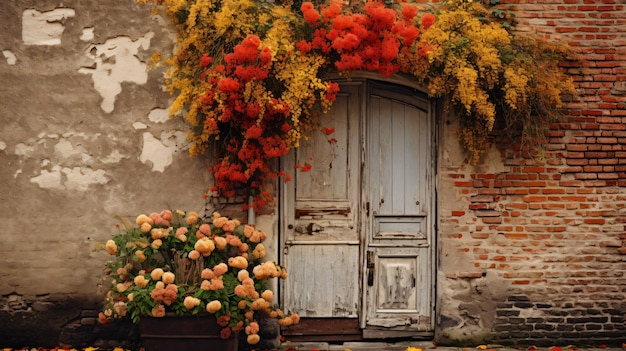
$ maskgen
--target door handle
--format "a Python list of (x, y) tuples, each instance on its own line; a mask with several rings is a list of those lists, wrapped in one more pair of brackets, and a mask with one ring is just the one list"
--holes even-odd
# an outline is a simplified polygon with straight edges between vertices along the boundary
[(368, 251), (367, 254), (367, 282), (368, 286), (373, 286), (374, 284), (375, 263), (374, 255), (374, 251)]

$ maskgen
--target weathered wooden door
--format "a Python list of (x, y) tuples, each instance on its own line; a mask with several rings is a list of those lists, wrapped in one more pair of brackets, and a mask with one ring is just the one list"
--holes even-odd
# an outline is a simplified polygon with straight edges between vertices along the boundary
[(432, 306), (431, 299), (432, 281), (431, 256), (432, 198), (432, 129), (429, 103), (415, 91), (361, 80), (341, 83), (341, 91), (330, 112), (322, 117), (321, 126), (335, 129), (331, 136), (318, 131), (286, 160), (287, 169), (311, 163), (315, 166), (308, 172), (296, 171), (292, 181), (286, 184), (282, 197), (281, 221), (283, 253), (282, 259), (290, 274), (281, 291), (283, 306), (305, 318), (352, 318), (364, 337), (387, 337), (432, 330)]
[(360, 111), (358, 85), (343, 85), (330, 112), (322, 116), (320, 125), (325, 128), (334, 128), (334, 133), (327, 135), (321, 131), (313, 132), (310, 139), (302, 144), (287, 161), (286, 169), (294, 169), (296, 165), (304, 166), (310, 163), (314, 165), (310, 171), (304, 173), (296, 168), (292, 182), (286, 183), (283, 201), (283, 259), (289, 273), (283, 294), (283, 302), (286, 308), (299, 313), (301, 317), (358, 317), (360, 302), (360, 246), (359, 215), (358, 206), (360, 193), (359, 174), (359, 125)]
[(363, 225), (365, 234), (364, 297), (362, 325), (365, 337), (406, 336), (415, 336), (417, 332), (427, 332), (433, 329), (432, 281), (433, 192), (433, 133), (430, 103), (425, 97), (414, 92), (409, 93), (386, 86), (372, 85), (367, 95), (366, 154), (363, 199), (365, 206)]

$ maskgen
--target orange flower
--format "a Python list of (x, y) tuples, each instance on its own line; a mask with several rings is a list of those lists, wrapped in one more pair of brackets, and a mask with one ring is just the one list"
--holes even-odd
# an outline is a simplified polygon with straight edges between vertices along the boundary
[(105, 247), (108, 254), (109, 253), (111, 255), (115, 255), (115, 254), (117, 251), (117, 247), (116, 243), (112, 240), (108, 240), (106, 243)]
[(206, 307), (207, 312), (212, 313), (214, 313), (221, 309), (222, 306), (221, 305), (220, 301), (216, 300), (212, 300), (214, 301), (209, 302)]

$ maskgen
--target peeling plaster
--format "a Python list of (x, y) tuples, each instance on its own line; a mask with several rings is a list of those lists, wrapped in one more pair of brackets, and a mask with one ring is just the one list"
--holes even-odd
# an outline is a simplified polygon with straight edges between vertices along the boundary
[(105, 184), (110, 180), (105, 175), (105, 171), (101, 169), (97, 170), (92, 169), (87, 167), (75, 167), (71, 169), (69, 168), (63, 168), (62, 172), (66, 175), (66, 180), (64, 184), (67, 189), (77, 190), (80, 191), (84, 191), (88, 189), (90, 185), (95, 184)]
[(17, 60), (16, 56), (9, 50), (3, 50), (2, 52), (7, 61), (7, 64), (10, 65), (15, 65)]
[(151, 110), (148, 116), (148, 117), (151, 122), (158, 123), (163, 123), (167, 122), (170, 118), (169, 117), (169, 109), (156, 108), (152, 110)]
[(494, 173), (496, 174), (508, 171), (504, 164), (499, 152), (493, 143), (488, 151), (487, 155), (483, 156), (485, 161), (481, 163), (478, 167), (481, 173)]
[(118, 163), (123, 159), (128, 157), (123, 155), (117, 150), (113, 150), (112, 153), (102, 159), (101, 158), (101, 162), (108, 164), (114, 164)]
[(25, 157), (30, 157), (33, 153), (35, 149), (34, 145), (29, 145), (22, 143), (18, 143), (15, 147), (14, 151), (15, 155)]
[(56, 157), (59, 159), (63, 159), (66, 161), (71, 161), (85, 163), (89, 161), (92, 157), (82, 145), (79, 145), (75, 147), (72, 143), (65, 139), (60, 139), (54, 148), (55, 150), (54, 152)]
[[(60, 135), (56, 134), (46, 134), (46, 132), (43, 132), (43, 131), (39, 133), (37, 137), (41, 139), (43, 138), (58, 139)], [(72, 136), (76, 134), (70, 133), (65, 133), (64, 137)], [(83, 134), (82, 136), (84, 136)]]
[(94, 39), (94, 27), (88, 27), (84, 28), (81, 35), (79, 39), (83, 41), (89, 41)]
[[(108, 183), (109, 179), (104, 169), (94, 169), (93, 164), (114, 164), (130, 156), (122, 155), (119, 150), (114, 150), (105, 156), (95, 155), (87, 149), (89, 142), (97, 141), (101, 134), (87, 135), (80, 133), (67, 132), (61, 136), (57, 134), (48, 134), (41, 132), (37, 140), (29, 139), (14, 146), (14, 154), (20, 157), (21, 161), (32, 159), (41, 159), (39, 167), (30, 178), (30, 181), (45, 189), (68, 190), (86, 191), (91, 185)], [(22, 174), (23, 170), (19, 169), (13, 174), (15, 178)], [(42, 156), (52, 157), (42, 159)]]
[(143, 132), (143, 145), (142, 152), (140, 156), (140, 161), (145, 164), (152, 164), (152, 171), (162, 172), (172, 163), (174, 154), (180, 149), (179, 144), (185, 141), (185, 133), (181, 132), (165, 132), (161, 134), (161, 138), (160, 140), (156, 138), (149, 132)]
[(148, 32), (141, 38), (134, 41), (125, 36), (121, 36), (109, 39), (103, 44), (96, 44), (92, 45), (86, 50), (85, 55), (95, 62), (91, 67), (81, 67), (78, 72), (85, 74), (91, 74), (94, 84), (94, 88), (99, 92), (103, 99), (100, 107), (107, 113), (114, 111), (114, 105), (116, 97), (122, 90), (121, 82), (127, 82), (141, 84), (145, 84), (148, 78), (147, 69), (147, 65), (139, 60), (137, 55), (139, 48), (146, 50), (150, 47), (150, 39), (154, 36), (154, 32)]
[(51, 171), (46, 170), (42, 170), (39, 176), (32, 177), (30, 182), (38, 184), (40, 188), (51, 189), (63, 189), (61, 182), (61, 174), (59, 166), (55, 166)]
[[(57, 165), (54, 165), (51, 170), (42, 170), (40, 175), (31, 178), (31, 182), (38, 184), (40, 188), (48, 189), (85, 191), (93, 184), (105, 184), (110, 180), (106, 176), (104, 170), (94, 170), (88, 167), (75, 167), (71, 168), (67, 167), (61, 167)], [(41, 165), (45, 167), (49, 162), (48, 160), (44, 160)]]
[(25, 45), (61, 45), (61, 37), (65, 28), (62, 22), (67, 18), (75, 16), (75, 10), (68, 8), (57, 8), (57, 9), (43, 13), (33, 9), (26, 9), (22, 15), (22, 39)]
[(146, 129), (149, 127), (145, 124), (140, 122), (136, 122), (134, 123), (133, 124), (133, 128), (136, 130), (141, 130)]

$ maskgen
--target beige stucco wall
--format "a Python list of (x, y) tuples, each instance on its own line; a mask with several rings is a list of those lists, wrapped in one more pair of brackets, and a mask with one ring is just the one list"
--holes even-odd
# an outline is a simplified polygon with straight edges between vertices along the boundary
[[(94, 299), (106, 253), (98, 250), (115, 230), (116, 215), (134, 217), (138, 212), (177, 208), (202, 211), (206, 202), (201, 196), (210, 185), (210, 176), (202, 159), (188, 157), (184, 129), (180, 119), (169, 120), (167, 109), (171, 97), (163, 88), (164, 68), (148, 69), (146, 63), (154, 52), (171, 53), (173, 40), (166, 19), (151, 15), (150, 7), (137, 5), (134, 0), (87, 1), (0, 1), (0, 189), (0, 211), (3, 215), (0, 254), (3, 263), (0, 272), (0, 329), (6, 333), (0, 339), (8, 343), (15, 335), (9, 331), (26, 322), (42, 323), (39, 336), (78, 316), (80, 306)], [(60, 295), (75, 302), (69, 306), (55, 304)], [(54, 319), (44, 316), (54, 309)]]

